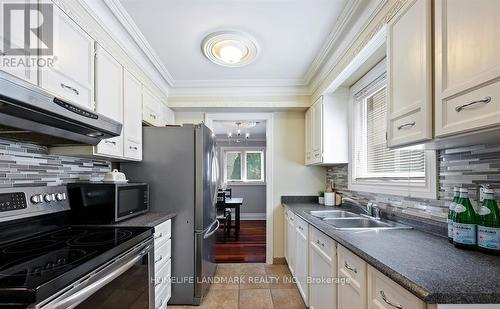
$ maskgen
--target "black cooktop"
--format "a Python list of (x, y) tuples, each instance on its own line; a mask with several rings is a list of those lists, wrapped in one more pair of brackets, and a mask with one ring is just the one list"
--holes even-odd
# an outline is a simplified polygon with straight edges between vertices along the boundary
[(152, 229), (144, 227), (92, 227), (70, 226), (55, 229), (51, 231), (32, 236), (12, 242), (0, 244), (0, 299), (3, 303), (7, 301), (30, 303), (37, 302), (46, 298), (103, 264), (152, 235)]

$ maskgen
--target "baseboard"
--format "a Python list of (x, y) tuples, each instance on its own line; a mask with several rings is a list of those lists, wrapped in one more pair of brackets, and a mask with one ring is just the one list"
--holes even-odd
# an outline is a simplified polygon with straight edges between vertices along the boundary
[(266, 213), (241, 213), (240, 215), (240, 219), (243, 220), (266, 220)]

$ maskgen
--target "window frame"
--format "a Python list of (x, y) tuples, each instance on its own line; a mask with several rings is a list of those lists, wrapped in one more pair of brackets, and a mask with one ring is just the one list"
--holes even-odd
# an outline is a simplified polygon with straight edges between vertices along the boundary
[[(356, 144), (358, 132), (356, 131), (360, 126), (360, 121), (361, 117), (356, 112), (355, 106), (356, 102), (354, 95), (364, 88), (371, 84), (379, 90), (383, 87), (384, 82), (376, 82), (382, 75), (386, 74), (386, 61), (384, 59), (366, 74), (350, 88), (349, 105), (349, 154), (350, 162), (348, 170), (348, 189), (352, 191), (375, 193), (422, 198), (437, 199), (437, 159), (436, 152), (432, 150), (425, 150), (425, 175), (422, 180), (418, 181), (405, 180), (400, 177), (375, 178), (355, 178), (356, 172)], [(400, 149), (415, 149), (422, 150), (424, 149), (422, 145), (417, 145)]]
[[(266, 153), (265, 148), (259, 147), (221, 147), (221, 154), (223, 158), (223, 164), (222, 168), (223, 182), (229, 185), (254, 185), (265, 184), (265, 172)], [(255, 180), (251, 180), (247, 179), (247, 153), (261, 153), (261, 179)], [(234, 180), (228, 179), (227, 170), (227, 153), (241, 153), (241, 180)]]

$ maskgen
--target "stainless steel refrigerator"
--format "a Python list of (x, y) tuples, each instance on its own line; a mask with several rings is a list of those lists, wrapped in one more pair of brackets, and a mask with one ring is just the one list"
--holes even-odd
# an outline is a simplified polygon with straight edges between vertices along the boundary
[(200, 304), (208, 289), (215, 272), (216, 266), (214, 257), (216, 233), (218, 222), (216, 218), (216, 206), (218, 175), (218, 167), (215, 144), (215, 140), (210, 129), (203, 125), (176, 127), (143, 127), (143, 162), (121, 164), (121, 169), (131, 181), (148, 182), (150, 187), (150, 206), (152, 212), (175, 212), (176, 216), (173, 221), (172, 228), (172, 296), (168, 304)]

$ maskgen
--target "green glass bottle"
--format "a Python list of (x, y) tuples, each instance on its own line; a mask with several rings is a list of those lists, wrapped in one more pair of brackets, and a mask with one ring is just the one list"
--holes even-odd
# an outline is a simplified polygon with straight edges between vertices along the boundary
[(453, 230), (454, 228), (454, 237), (453, 242), (455, 247), (467, 249), (472, 249), (476, 248), (477, 240), (477, 232), (476, 217), (475, 212), (470, 201), (468, 191), (466, 188), (460, 188), (460, 196), (458, 201), (455, 207), (455, 212)]
[(478, 229), (477, 236), (478, 248), (482, 251), (495, 254), (500, 254), (500, 211), (494, 196), (494, 191), (490, 189), (485, 189), (484, 191), (485, 197), (482, 206), (478, 209), (477, 218)]
[(451, 244), (452, 242), (453, 244), (453, 237), (454, 233), (453, 228), (455, 212), (455, 208), (460, 196), (459, 188), (458, 187), (454, 187), (453, 192), (454, 190), (454, 196), (449, 208), (447, 223), (448, 223), (448, 238)]

